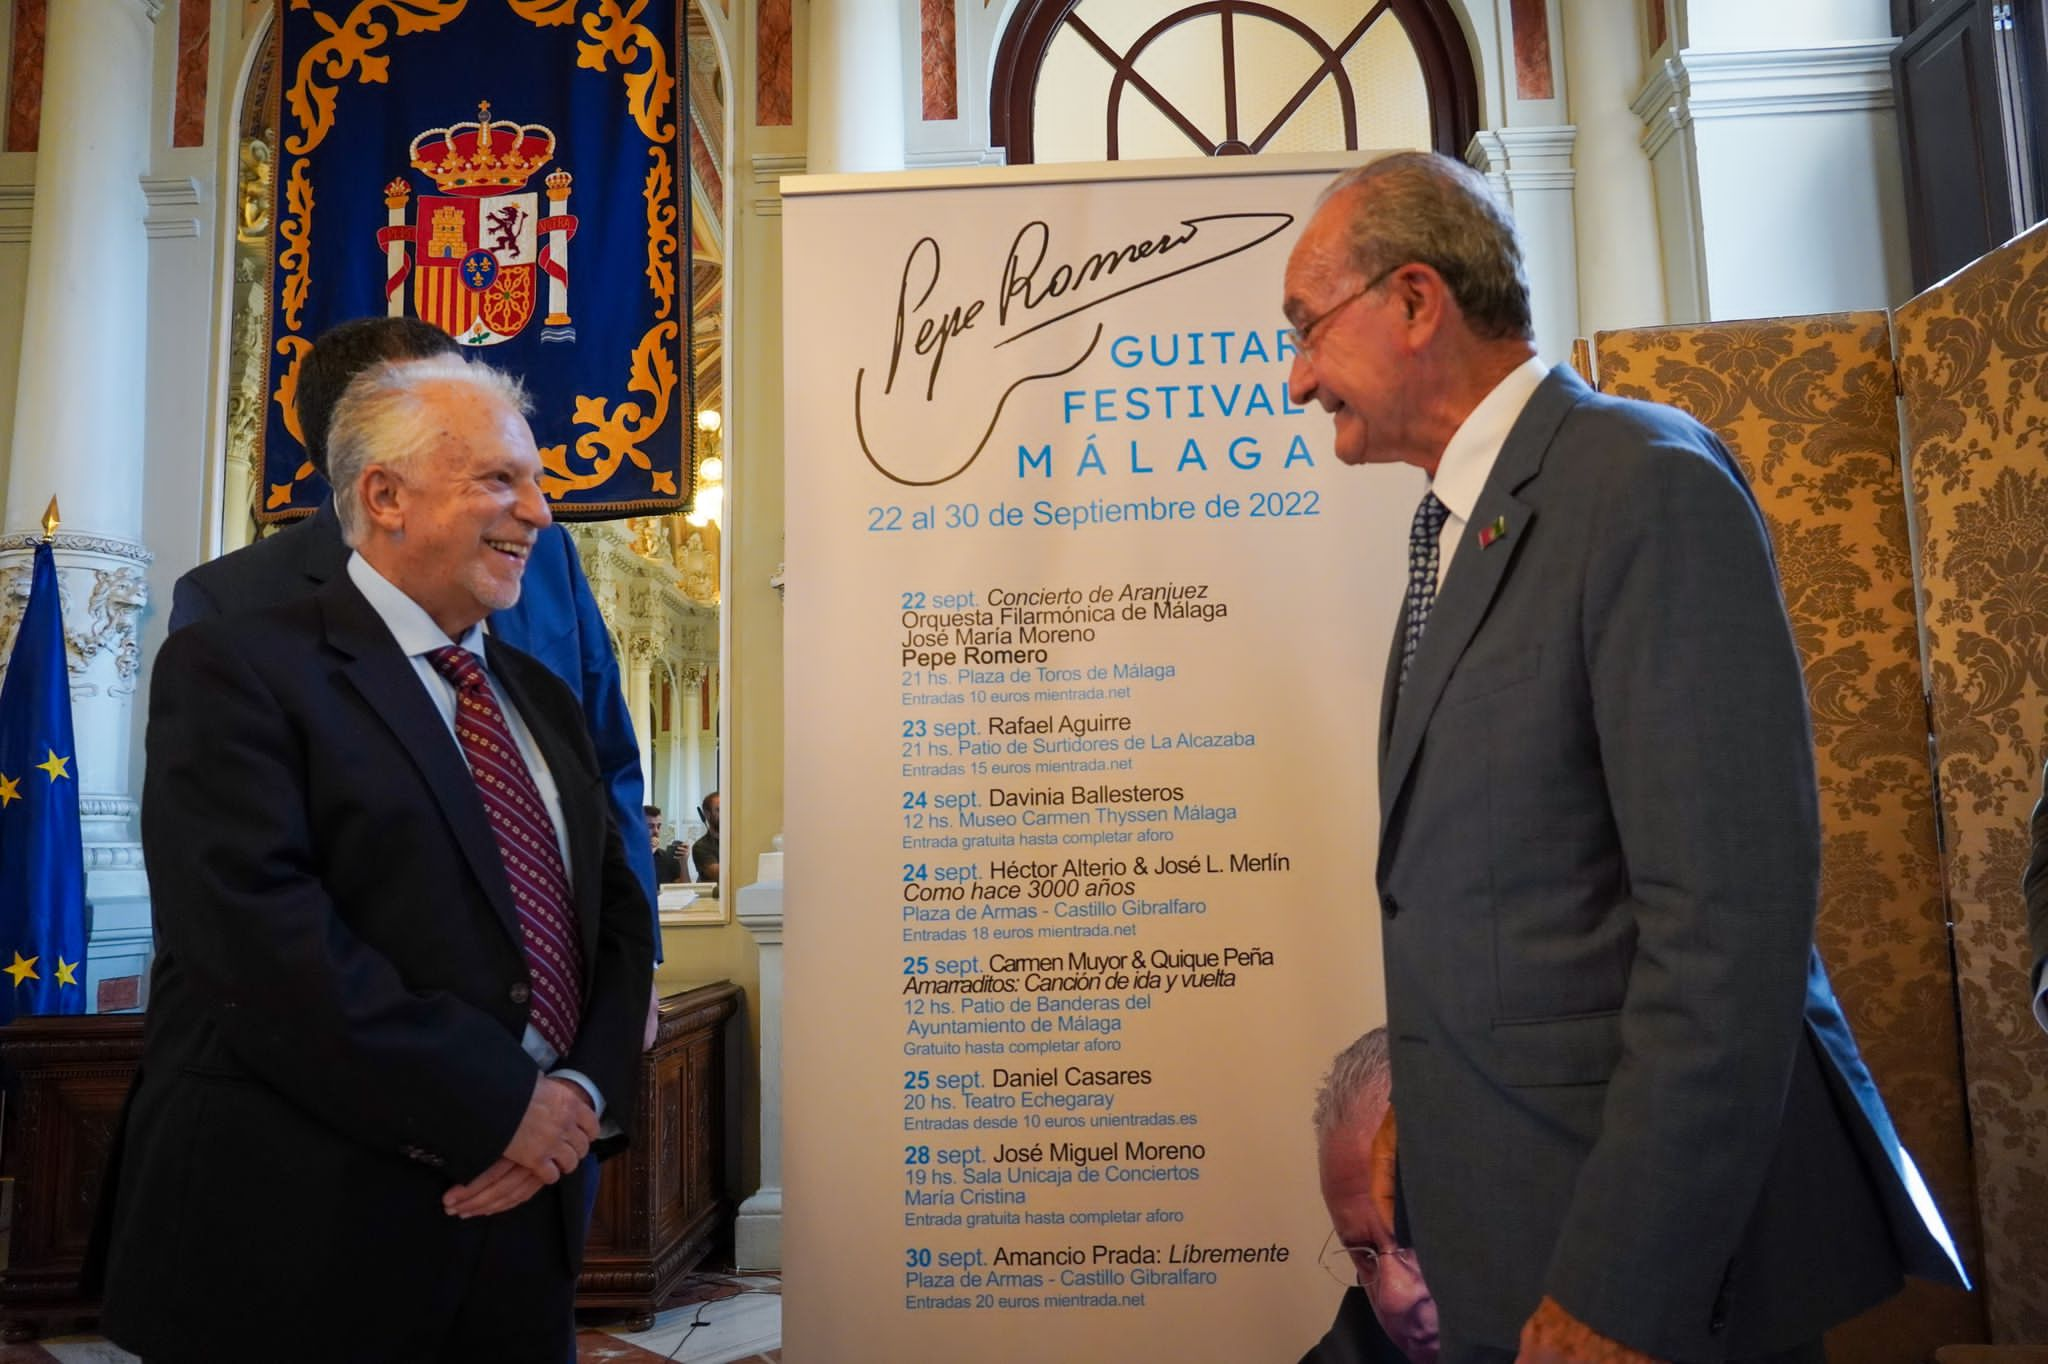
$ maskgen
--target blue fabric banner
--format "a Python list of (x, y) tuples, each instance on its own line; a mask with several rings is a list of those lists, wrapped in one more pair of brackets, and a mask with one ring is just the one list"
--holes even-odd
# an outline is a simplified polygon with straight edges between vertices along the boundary
[(691, 484), (687, 270), (687, 167), (677, 78), (682, 0), (278, 0), (279, 61), (270, 351), (259, 520), (287, 520), (318, 507), (327, 489), (306, 458), (293, 409), (299, 362), (321, 331), (347, 319), (381, 313), (416, 316), (440, 326), (491, 364), (523, 377), (536, 402), (533, 423), (557, 516), (574, 521), (672, 510), (687, 504)]
[(0, 968), (10, 979), (0, 982), (0, 1024), (26, 1014), (76, 1014), (85, 1012), (85, 907), (82, 841), (65, 640), (57, 578), (50, 546), (46, 541), (35, 548), (31, 592), (0, 690)]

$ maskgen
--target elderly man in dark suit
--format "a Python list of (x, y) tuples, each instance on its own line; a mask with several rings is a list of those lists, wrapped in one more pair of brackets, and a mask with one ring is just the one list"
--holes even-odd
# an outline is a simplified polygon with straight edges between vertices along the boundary
[(527, 558), (550, 519), (517, 384), (453, 357), (389, 365), (354, 384), (336, 416), (331, 455), (340, 525), (354, 552), (321, 591), (277, 607), (204, 621), (170, 637), (153, 672), (142, 826), (159, 940), (143, 1060), (113, 1167), (103, 1323), (110, 1337), (157, 1364), (415, 1361), (557, 1364), (569, 1354), (573, 1287), (581, 1252), (580, 1194), (592, 1141), (629, 1123), (653, 953), (648, 908), (605, 807), (604, 784), (574, 697), (543, 665), (483, 633), (481, 621), (517, 601)]
[(1803, 682), (1761, 517), (1728, 453), (1709, 432), (1676, 410), (1608, 398), (1535, 360), (1526, 284), (1512, 227), (1475, 172), (1443, 157), (1402, 153), (1339, 177), (1306, 227), (1287, 265), (1284, 306), (1296, 332), (1291, 394), (1331, 412), (1340, 461), (1414, 464), (1431, 478), (1413, 522), (1408, 585), (1382, 697), (1378, 871), (1399, 1131), (1398, 1207), (1438, 1302), (1443, 1362), (1819, 1359), (1822, 1331), (1898, 1290), (1903, 1270), (1958, 1281), (1953, 1253), (1862, 1064), (1812, 945), (1818, 893), (1818, 805)]

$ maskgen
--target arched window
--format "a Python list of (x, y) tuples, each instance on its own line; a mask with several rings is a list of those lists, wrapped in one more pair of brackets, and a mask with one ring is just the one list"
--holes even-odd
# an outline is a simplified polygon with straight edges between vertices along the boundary
[(991, 129), (1012, 163), (1392, 147), (1428, 147), (1459, 156), (1478, 126), (1476, 70), (1460, 26), (1443, 0), (1288, 0), (1285, 8), (1252, 0), (1021, 0), (999, 45), (991, 93)]

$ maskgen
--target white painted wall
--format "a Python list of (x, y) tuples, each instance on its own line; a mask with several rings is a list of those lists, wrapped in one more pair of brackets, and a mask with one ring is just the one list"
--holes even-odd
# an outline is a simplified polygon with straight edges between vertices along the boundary
[(1888, 39), (1891, 35), (1888, 0), (1682, 0), (1678, 6), (1678, 36), (1680, 48), (1743, 51), (1821, 46), (1844, 42)]
[(1639, 0), (1563, 0), (1560, 12), (1569, 78), (1569, 101), (1577, 134), (1575, 150), (1579, 330), (1588, 337), (1601, 330), (1660, 324), (1667, 320), (1665, 278), (1659, 242), (1657, 198), (1649, 160), (1642, 147), (1643, 126), (1629, 106), (1642, 84), (1644, 35)]
[[(1865, 37), (1868, 6), (1844, 4), (1844, 26), (1851, 35), (1804, 47), (1774, 46), (1740, 50), (1683, 48), (1653, 71), (1635, 105), (1653, 161), (1668, 310), (1673, 321), (1769, 316), (1886, 307), (1910, 297), (1910, 275), (1889, 61), (1893, 39)], [(1755, 35), (1762, 42), (1810, 32), (1815, 16), (1802, 10), (1798, 21)]]
[[(1727, 68), (1727, 106), (1710, 102), (1705, 54), (1689, 54), (1701, 224), (1706, 250), (1707, 312), (1714, 319), (1884, 308), (1911, 297), (1903, 196), (1887, 57), (1891, 43), (1866, 43), (1852, 62)], [(1753, 104), (1781, 84), (1803, 87), (1790, 97), (1803, 105), (1774, 114)]]

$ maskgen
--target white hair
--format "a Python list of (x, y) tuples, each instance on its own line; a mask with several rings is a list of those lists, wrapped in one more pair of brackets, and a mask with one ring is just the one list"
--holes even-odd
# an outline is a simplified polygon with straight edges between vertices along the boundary
[(1317, 1094), (1313, 1121), (1319, 1141), (1327, 1142), (1361, 1106), (1383, 1109), (1390, 1100), (1391, 1074), (1387, 1029), (1379, 1026), (1360, 1037), (1336, 1057)]
[(531, 401), (519, 380), (486, 364), (469, 362), (457, 354), (385, 361), (353, 378), (336, 406), (327, 441), (329, 477), (345, 543), (358, 546), (367, 528), (359, 494), (360, 477), (373, 463), (402, 471), (439, 441), (442, 430), (426, 408), (425, 390), (439, 385), (465, 385), (479, 394), (498, 399), (523, 416), (531, 412)]

